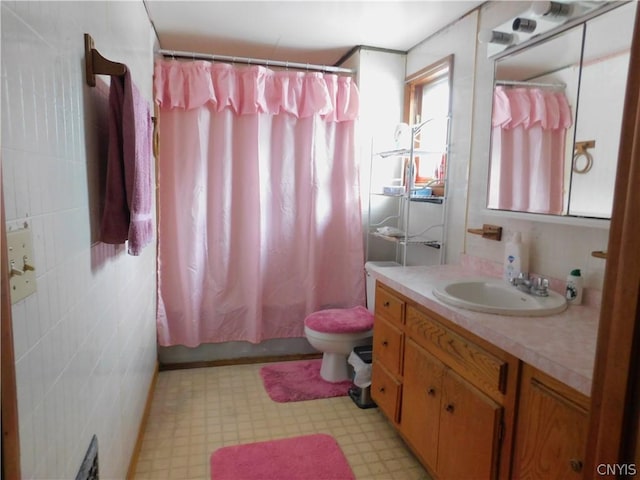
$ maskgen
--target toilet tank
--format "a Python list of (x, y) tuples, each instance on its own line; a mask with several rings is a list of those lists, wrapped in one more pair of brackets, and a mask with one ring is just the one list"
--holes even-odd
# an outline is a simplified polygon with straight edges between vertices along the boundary
[(397, 262), (391, 261), (372, 261), (365, 263), (366, 279), (366, 287), (367, 307), (369, 311), (373, 313), (375, 304), (375, 281), (374, 277), (370, 275), (369, 268), (372, 265), (376, 267), (396, 267), (401, 265)]

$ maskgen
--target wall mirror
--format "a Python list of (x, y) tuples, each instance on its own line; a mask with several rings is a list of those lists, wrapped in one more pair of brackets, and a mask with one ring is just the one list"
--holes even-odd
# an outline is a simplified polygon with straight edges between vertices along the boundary
[(629, 2), (559, 32), (546, 35), (538, 42), (533, 41), (514, 52), (501, 55), (495, 62), (490, 162), (487, 205), (489, 209), (563, 216), (609, 219), (611, 214), (622, 115), (636, 2)]

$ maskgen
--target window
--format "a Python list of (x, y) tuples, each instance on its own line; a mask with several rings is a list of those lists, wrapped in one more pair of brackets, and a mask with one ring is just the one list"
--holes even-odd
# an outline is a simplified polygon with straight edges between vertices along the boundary
[(447, 150), (449, 135), (449, 125), (451, 98), (450, 94), (452, 74), (453, 56), (450, 56), (414, 74), (406, 79), (405, 102), (405, 121), (412, 125), (418, 125), (425, 122), (416, 139), (414, 149), (426, 152), (416, 156), (416, 184), (435, 183), (443, 183), (446, 174)]

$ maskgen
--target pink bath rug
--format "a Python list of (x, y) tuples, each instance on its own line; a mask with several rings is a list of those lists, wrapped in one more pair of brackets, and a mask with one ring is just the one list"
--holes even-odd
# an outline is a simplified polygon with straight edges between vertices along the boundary
[(326, 433), (308, 435), (220, 448), (212, 453), (210, 460), (211, 480), (355, 480), (355, 476), (335, 439)]
[(271, 399), (279, 403), (310, 400), (348, 395), (348, 391), (352, 384), (349, 380), (335, 383), (327, 382), (320, 377), (321, 358), (312, 360), (294, 361), (270, 364), (261, 368), (260, 372), (266, 391)]

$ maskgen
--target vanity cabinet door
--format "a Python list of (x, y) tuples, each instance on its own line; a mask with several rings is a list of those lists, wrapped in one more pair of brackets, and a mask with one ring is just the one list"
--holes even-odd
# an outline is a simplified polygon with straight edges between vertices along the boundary
[(589, 402), (587, 397), (528, 365), (524, 365), (521, 382), (521, 390), (517, 425), (513, 477), (520, 479), (581, 479), (588, 424), (588, 412)]
[(413, 447), (416, 452), (427, 464), (432, 470), (436, 471), (438, 447), (439, 421), (441, 407), (442, 387), (442, 382), (445, 370), (445, 365), (430, 354), (413, 341), (408, 338), (405, 348), (405, 372), (403, 386), (402, 409), (401, 430), (407, 440)]
[(496, 479), (503, 408), (489, 397), (448, 368), (443, 379), (443, 392), (440, 419), (440, 433), (438, 455), (438, 477), (442, 479)]

